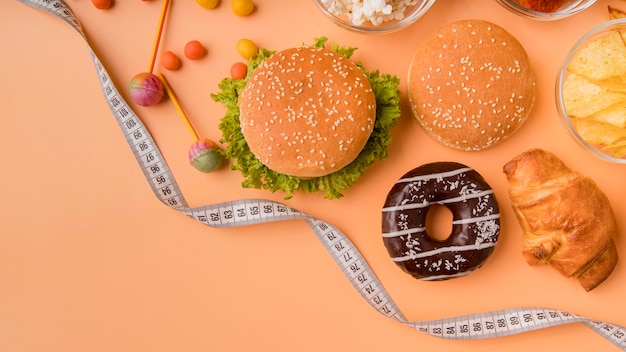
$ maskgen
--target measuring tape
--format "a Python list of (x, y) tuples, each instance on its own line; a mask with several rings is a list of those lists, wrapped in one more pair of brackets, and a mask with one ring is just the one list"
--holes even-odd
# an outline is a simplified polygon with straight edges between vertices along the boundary
[(166, 205), (210, 227), (223, 228), (286, 220), (301, 219), (307, 223), (355, 289), (375, 310), (391, 319), (432, 336), (446, 339), (463, 340), (499, 337), (572, 323), (582, 323), (626, 352), (626, 328), (618, 325), (597, 321), (559, 310), (539, 308), (515, 308), (429, 321), (410, 321), (406, 319), (384, 288), (362, 255), (345, 235), (332, 225), (279, 202), (262, 199), (247, 199), (189, 208), (179, 187), (157, 146), (147, 129), (116, 88), (106, 70), (94, 52), (77, 18), (63, 0), (17, 0), (25, 4), (54, 15), (73, 27), (85, 40), (98, 75), (104, 96), (138, 163), (157, 198)]

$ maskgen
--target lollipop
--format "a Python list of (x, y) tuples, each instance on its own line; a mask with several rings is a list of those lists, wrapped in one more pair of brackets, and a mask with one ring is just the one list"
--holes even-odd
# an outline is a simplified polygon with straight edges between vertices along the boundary
[(162, 98), (164, 94), (164, 88), (160, 78), (153, 74), (153, 70), (155, 65), (156, 57), (164, 25), (167, 10), (169, 7), (170, 0), (164, 0), (157, 32), (154, 43), (150, 65), (148, 71), (137, 74), (131, 80), (129, 85), (130, 95), (134, 102), (142, 106), (151, 106), (157, 104)]
[(164, 94), (164, 88), (162, 83), (158, 77), (152, 73), (148, 72), (142, 72), (133, 77), (129, 85), (131, 98), (138, 104), (142, 106), (151, 106), (157, 104), (162, 98)]
[(190, 163), (193, 167), (202, 172), (210, 172), (218, 168), (221, 164), (223, 159), (218, 146), (214, 141), (207, 139), (199, 139), (190, 147), (188, 154)]
[(223, 158), (218, 145), (214, 141), (207, 139), (200, 139), (187, 116), (168, 82), (163, 74), (159, 72), (159, 76), (163, 83), (165, 90), (185, 123), (195, 142), (192, 145), (188, 153), (190, 164), (199, 171), (207, 173), (216, 169), (222, 164)]

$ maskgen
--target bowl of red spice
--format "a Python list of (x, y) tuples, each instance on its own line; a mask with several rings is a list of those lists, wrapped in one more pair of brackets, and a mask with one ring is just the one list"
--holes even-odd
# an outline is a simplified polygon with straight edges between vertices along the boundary
[(511, 12), (521, 16), (537, 20), (550, 21), (562, 19), (576, 14), (588, 8), (596, 2), (596, 0), (497, 0), (495, 1)]

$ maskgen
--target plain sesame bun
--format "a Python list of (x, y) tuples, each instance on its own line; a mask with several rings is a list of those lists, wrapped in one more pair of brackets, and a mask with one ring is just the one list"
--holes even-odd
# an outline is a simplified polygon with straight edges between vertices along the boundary
[(373, 129), (376, 117), (376, 99), (367, 77), (355, 63), (341, 55), (326, 49), (311, 47), (298, 47), (277, 52), (262, 62), (252, 73), (239, 98), (240, 120), (242, 132), (251, 151), (262, 163), (272, 170), (289, 175), (304, 178), (320, 177), (339, 170), (354, 160), (363, 149)]
[(495, 145), (508, 137), (520, 128), (534, 105), (535, 97), (535, 77), (530, 67), (528, 56), (521, 44), (509, 33), (498, 25), (480, 20), (461, 20), (443, 27), (425, 39), (418, 49), (409, 68), (408, 89), (411, 108), (415, 116), (428, 133), (444, 145), (461, 150), (479, 150)]

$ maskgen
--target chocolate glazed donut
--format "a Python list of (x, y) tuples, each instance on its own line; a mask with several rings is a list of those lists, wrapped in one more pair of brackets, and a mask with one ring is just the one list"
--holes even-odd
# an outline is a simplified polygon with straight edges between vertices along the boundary
[[(481, 175), (471, 168), (459, 163), (451, 162), (436, 162), (423, 165), (410, 171), (394, 184), (387, 197), (382, 212), (382, 231), (383, 241), (392, 260), (403, 270), (417, 279), (426, 280), (443, 280), (466, 275), (483, 265), (492, 252), (498, 240), (500, 227), (500, 217), (499, 208), (494, 192)], [(439, 204), (448, 208), (453, 214), (451, 234), (444, 240), (439, 241), (429, 236), (426, 227), (426, 215), (433, 204)]]

